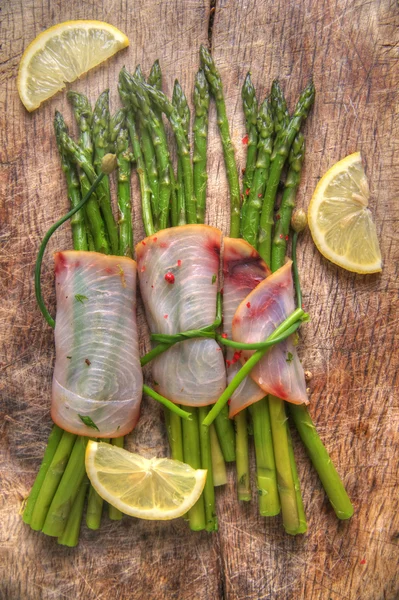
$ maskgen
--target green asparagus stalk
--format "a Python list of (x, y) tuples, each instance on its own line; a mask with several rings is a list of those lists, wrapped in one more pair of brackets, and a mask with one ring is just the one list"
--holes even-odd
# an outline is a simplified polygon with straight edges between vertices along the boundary
[(151, 204), (151, 199), (152, 195), (147, 172), (141, 149), (140, 142), (136, 127), (134, 114), (130, 104), (128, 95), (121, 85), (118, 86), (119, 93), (126, 110), (126, 124), (128, 129), (134, 160), (136, 164), (140, 187), (142, 202), (142, 218), (146, 235), (149, 236), (154, 234), (156, 230), (154, 226), (153, 217), (153, 208)]
[(60, 480), (45, 519), (42, 530), (46, 535), (58, 537), (61, 536), (64, 530), (73, 504), (77, 496), (85, 475), (85, 464), (84, 457), (88, 438), (80, 436), (76, 438), (74, 445), (64, 472)]
[(81, 521), (85, 500), (89, 486), (89, 480), (85, 474), (83, 481), (80, 486), (78, 493), (73, 504), (67, 520), (65, 528), (61, 536), (58, 537), (58, 544), (70, 547), (76, 547), (78, 543), (80, 531)]
[(279, 135), (281, 131), (286, 129), (288, 127), (290, 119), (289, 113), (285, 97), (281, 87), (278, 80), (274, 80), (272, 84), (270, 97), (271, 107), (274, 122), (274, 126), (275, 134)]
[(291, 216), (295, 203), (296, 194), (300, 183), (302, 166), (305, 152), (305, 143), (303, 134), (299, 132), (293, 142), (288, 159), (289, 167), (282, 199), (276, 222), (272, 246), (271, 265), (272, 271), (275, 271), (284, 264), (288, 237), (289, 233)]
[(216, 432), (214, 425), (212, 424), (209, 429), (211, 446), (212, 462), (213, 483), (215, 487), (227, 484), (227, 476), (226, 467), (223, 455)]
[(193, 160), (193, 179), (194, 191), (197, 202), (197, 223), (204, 223), (205, 219), (207, 182), (208, 178), (207, 171), (207, 149), (208, 127), (209, 99), (209, 87), (204, 73), (201, 68), (197, 73), (195, 80), (193, 100), (194, 104), (195, 114), (193, 126), (194, 143)]
[(196, 200), (193, 185), (193, 175), (190, 156), (190, 150), (181, 120), (175, 108), (163, 92), (154, 88), (147, 84), (141, 84), (142, 89), (148, 96), (153, 104), (161, 111), (165, 114), (169, 121), (175, 136), (177, 147), (177, 152), (182, 164), (184, 187), (186, 207), (186, 219), (187, 223), (197, 223), (196, 206)]
[[(97, 194), (92, 196), (88, 201), (86, 205), (86, 212), (88, 216), (93, 237), (96, 251), (109, 254), (110, 250), (106, 235), (104, 222), (99, 207), (104, 197), (104, 190), (101, 190), (101, 183), (97, 189)], [(74, 164), (78, 165), (83, 171), (84, 177), (81, 176), (82, 194), (85, 195), (97, 176), (92, 165), (88, 160), (86, 154), (82, 148), (76, 144), (68, 134), (62, 132), (59, 137), (61, 148)], [(98, 202), (95, 200), (97, 196)]]
[[(136, 114), (140, 141), (149, 184), (151, 189), (151, 205), (154, 223), (156, 223), (159, 215), (159, 178), (156, 155), (152, 140), (151, 135), (146, 126), (142, 116), (141, 111), (137, 111)], [(137, 79), (143, 82), (146, 80), (139, 64), (135, 70), (134, 74)]]
[(76, 439), (76, 435), (64, 431), (55, 453), (43, 481), (34, 506), (30, 522), (31, 529), (38, 531), (42, 530), (49, 508), (55, 494), (60, 481), (63, 475)]
[[(92, 123), (92, 135), (94, 150), (94, 163), (95, 173), (99, 174), (101, 171), (101, 163), (103, 158), (109, 151), (110, 142), (109, 137), (110, 118), (109, 105), (109, 91), (105, 90), (99, 97), (93, 110)], [(109, 177), (105, 177), (98, 191), (98, 196), (100, 207), (105, 223), (110, 242), (112, 254), (117, 255), (119, 247), (118, 232), (112, 210), (109, 181)], [(85, 171), (91, 183), (95, 180), (90, 175)]]
[[(201, 468), (201, 458), (199, 432), (199, 428), (198, 411), (192, 407), (186, 407), (186, 410), (191, 413), (191, 420), (184, 420), (182, 424), (183, 440), (183, 447), (184, 461), (195, 469)], [(202, 494), (199, 499), (193, 507), (188, 512), (190, 527), (193, 531), (202, 530), (206, 528), (206, 524), (204, 502), (204, 498)]]
[(67, 97), (71, 104), (79, 130), (79, 145), (86, 154), (89, 161), (93, 162), (93, 144), (91, 132), (92, 122), (92, 110), (88, 98), (83, 94), (69, 90)]
[(310, 83), (301, 94), (292, 117), (289, 122), (288, 126), (280, 131), (274, 143), (270, 173), (267, 185), (260, 219), (259, 240), (259, 252), (268, 265), (271, 261), (271, 240), (272, 228), (274, 223), (273, 216), (275, 199), (283, 167), (290, 150), (290, 148), (304, 120), (305, 120), (314, 101), (315, 93), (314, 83)]
[(349, 519), (353, 514), (353, 507), (340, 478), (332, 462), (330, 457), (319, 436), (306, 406), (292, 404), (289, 408), (290, 412), (303, 443), (312, 462), (318, 474), (338, 519)]
[(157, 160), (159, 177), (159, 214), (158, 225), (160, 229), (166, 228), (168, 220), (169, 210), (169, 203), (171, 192), (170, 169), (170, 156), (168, 147), (163, 141), (162, 125), (159, 119), (151, 107), (151, 103), (147, 91), (148, 86), (132, 76), (123, 68), (119, 75), (122, 88), (129, 93), (129, 97), (130, 101), (137, 111), (139, 110), (144, 124), (150, 132)]
[[(78, 174), (74, 165), (68, 156), (64, 151), (61, 144), (61, 133), (69, 133), (62, 115), (57, 111), (55, 115), (54, 124), (56, 140), (60, 155), (61, 161), (61, 166), (66, 178), (68, 196), (71, 207), (75, 207), (81, 200), (80, 187)], [(71, 219), (71, 224), (74, 247), (83, 250), (87, 250), (88, 246), (86, 230), (84, 219), (84, 210), (79, 210)]]
[[(172, 163), (170, 165), (171, 196), (171, 209), (172, 225), (174, 224), (173, 219), (174, 217), (176, 224), (178, 220), (177, 217), (177, 183)], [(156, 60), (151, 68), (150, 74), (147, 80), (148, 84), (157, 90), (162, 92), (162, 71), (158, 60)], [(154, 110), (160, 120), (164, 138), (164, 143), (167, 143), (167, 139), (162, 117), (162, 112), (154, 104), (153, 106)], [(179, 224), (186, 224), (183, 221)]]
[(22, 516), (25, 523), (30, 524), (31, 522), (33, 511), (41, 488), (53, 459), (63, 434), (64, 433), (62, 429), (56, 425), (54, 425), (49, 436), (47, 445), (41, 465), (33, 486), (31, 490)]
[(258, 497), (260, 514), (264, 516), (272, 516), (277, 515), (280, 511), (280, 502), (278, 493), (276, 469), (269, 410), (267, 398), (264, 398), (249, 407), (253, 422), (254, 440), (256, 458)]
[[(189, 139), (188, 137), (190, 125), (190, 111), (185, 94), (177, 78), (175, 81), (172, 98), (172, 103), (176, 110), (180, 118), (183, 129), (186, 136), (186, 142), (189, 147)], [(185, 196), (184, 187), (183, 166), (181, 158), (178, 156), (177, 175), (177, 181), (178, 183), (176, 197), (177, 201), (175, 211), (172, 204), (172, 224), (173, 226), (185, 224)]]
[(128, 130), (125, 124), (125, 112), (123, 109), (118, 111), (111, 120), (110, 127), (110, 136), (111, 142), (115, 144), (115, 148), (118, 166), (118, 176), (117, 193), (119, 212), (119, 255), (124, 256), (133, 257), (133, 239), (132, 218), (130, 189), (131, 167), (131, 158), (129, 152), (129, 135)]
[(247, 416), (247, 411), (242, 409), (236, 416), (234, 420), (236, 433), (236, 464), (237, 486), (237, 495), (239, 500), (244, 501), (251, 501), (251, 496), (250, 474), (249, 463), (249, 448), (248, 439)]
[(236, 458), (234, 428), (232, 422), (229, 417), (229, 412), (227, 404), (221, 410), (215, 420), (215, 427), (217, 435), (222, 451), (225, 462), (234, 462)]
[(213, 480), (212, 461), (211, 444), (209, 428), (202, 424), (209, 410), (207, 407), (199, 407), (198, 411), (199, 423), (199, 431), (201, 455), (201, 468), (206, 469), (207, 471), (207, 476), (203, 494), (206, 524), (205, 529), (208, 531), (217, 531), (218, 525), (216, 513), (214, 484)]
[(250, 72), (248, 72), (244, 81), (242, 89), (243, 110), (245, 116), (247, 136), (248, 136), (246, 165), (243, 180), (243, 195), (245, 200), (247, 193), (252, 187), (257, 157), (258, 139), (258, 130), (257, 126), (258, 110), (258, 102), (257, 102), (255, 89), (253, 85)]
[(240, 231), (240, 190), (238, 174), (233, 145), (231, 141), (221, 78), (211, 55), (205, 47), (201, 45), (200, 54), (201, 66), (207, 79), (212, 94), (215, 100), (218, 118), (218, 123), (222, 144), (230, 192), (230, 205), (231, 209), (230, 222), (230, 237), (239, 237)]
[(274, 124), (269, 100), (267, 97), (260, 107), (257, 122), (257, 126), (259, 134), (256, 161), (252, 182), (252, 186), (249, 190), (249, 196), (245, 205), (245, 215), (242, 221), (242, 237), (256, 248), (260, 217), (260, 213), (262, 206), (264, 193), (269, 174), (269, 170), (272, 151)]
[(301, 491), (299, 478), (297, 470), (294, 452), (291, 435), (290, 429), (288, 427), (288, 446), (291, 469), (293, 477), (297, 504), (299, 521), (299, 525), (295, 533), (298, 534), (305, 533), (307, 530), (307, 523), (306, 518)]

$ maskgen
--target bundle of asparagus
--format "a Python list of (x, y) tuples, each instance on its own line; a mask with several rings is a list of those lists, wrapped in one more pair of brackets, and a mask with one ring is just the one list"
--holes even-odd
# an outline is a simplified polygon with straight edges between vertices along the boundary
[[(190, 113), (187, 100), (179, 82), (175, 84), (171, 102), (162, 91), (162, 74), (158, 60), (154, 63), (147, 82), (139, 66), (132, 75), (123, 67), (119, 79), (119, 92), (124, 108), (110, 118), (108, 91), (101, 94), (92, 113), (89, 102), (82, 94), (68, 93), (79, 129), (79, 144), (73, 141), (60, 114), (55, 119), (56, 135), (72, 208), (80, 206), (82, 195), (86, 205), (72, 217), (74, 249), (133, 257), (133, 242), (130, 191), (131, 162), (135, 163), (140, 185), (143, 224), (147, 237), (162, 232), (170, 225), (176, 229), (161, 234), (169, 239), (181, 239), (184, 225), (200, 226), (204, 223), (206, 207), (208, 114), (210, 94), (215, 101), (230, 191), (231, 218), (230, 235), (233, 240), (242, 236), (241, 260), (248, 256), (262, 264), (259, 282), (269, 273), (267, 265), (275, 272), (284, 264), (291, 218), (304, 154), (304, 140), (300, 130), (314, 100), (314, 88), (312, 83), (304, 89), (291, 118), (279, 82), (273, 82), (270, 98), (266, 98), (259, 107), (250, 75), (246, 76), (242, 93), (248, 140), (247, 161), (240, 195), (240, 183), (229, 128), (221, 78), (209, 51), (201, 46), (200, 55), (201, 66), (196, 76), (194, 89), (193, 160), (190, 151)], [(246, 410), (235, 410), (235, 434), (226, 401), (236, 393), (239, 405), (245, 395), (245, 381), (271, 345), (285, 339), (297, 329), (305, 315), (299, 300), (298, 308), (284, 320), (266, 340), (248, 344), (235, 342), (216, 332), (221, 319), (220, 310), (216, 311), (214, 322), (183, 333), (174, 330), (163, 336), (158, 332), (151, 337), (157, 344), (141, 361), (142, 366), (180, 342), (198, 337), (212, 337), (223, 344), (240, 351), (234, 361), (235, 366), (229, 384), (211, 410), (205, 405), (186, 407), (184, 411), (144, 385), (144, 391), (165, 404), (165, 418), (172, 457), (209, 470), (204, 494), (188, 514), (192, 530), (217, 530), (214, 483), (225, 482), (225, 462), (237, 460), (237, 486), (239, 500), (251, 500), (248, 451), (248, 427)], [(23, 518), (33, 528), (58, 537), (60, 542), (69, 545), (77, 544), (88, 482), (84, 468), (85, 439), (53, 427), (43, 462), (25, 508)], [(254, 434), (260, 513), (266, 516), (278, 514), (281, 505), (284, 525), (288, 533), (297, 534), (307, 529), (284, 401), (271, 395), (265, 397), (253, 381), (256, 399), (249, 402)], [(290, 413), (338, 517), (350, 518), (352, 507), (336, 471), (316, 431), (306, 406), (290, 404)], [(118, 169), (118, 225), (113, 216), (108, 177), (101, 176), (101, 162), (110, 150), (115, 151)], [(100, 525), (103, 499), (90, 487), (86, 520), (88, 527), (96, 530)], [(174, 135), (178, 157), (176, 175), (168, 145), (163, 115), (167, 118)], [(287, 158), (288, 172), (279, 211), (274, 217), (276, 196)], [(238, 371), (239, 355), (244, 348), (256, 351)], [(119, 519), (122, 515), (110, 506), (110, 518)], [(174, 283), (174, 274), (167, 272), (164, 281)], [(111, 443), (123, 446), (123, 438), (115, 438)], [(216, 272), (212, 284), (218, 285)]]

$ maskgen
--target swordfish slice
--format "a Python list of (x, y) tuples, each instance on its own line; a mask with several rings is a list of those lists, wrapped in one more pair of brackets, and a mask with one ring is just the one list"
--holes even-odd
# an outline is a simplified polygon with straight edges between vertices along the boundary
[(139, 417), (143, 380), (140, 362), (136, 318), (136, 262), (129, 258), (103, 255), (95, 252), (67, 251), (55, 253), (55, 265), (57, 308), (55, 334), (56, 358), (53, 381), (51, 414), (55, 423), (67, 431), (84, 436), (107, 437), (123, 436), (133, 429)]
[[(272, 272), (251, 244), (244, 240), (236, 238), (224, 238), (223, 272), (224, 276), (223, 291), (223, 329), (228, 338), (232, 338), (232, 324), (235, 313), (239, 305), (248, 295), (254, 289)], [(247, 376), (230, 398), (229, 415), (232, 419), (240, 411), (264, 397), (266, 393), (251, 378)], [(227, 379), (229, 384), (241, 366), (240, 353), (231, 348), (227, 347), (226, 353)]]
[[(233, 320), (233, 339), (240, 342), (252, 343), (264, 341), (295, 309), (293, 280), (291, 267), (293, 261), (288, 261), (285, 265), (262, 282), (240, 303)], [(254, 368), (251, 372), (251, 377), (264, 391), (295, 404), (308, 403), (304, 372), (291, 337), (272, 347)], [(243, 351), (241, 359), (243, 363), (254, 351)]]
[[(148, 237), (136, 246), (140, 288), (150, 329), (152, 333), (173, 334), (210, 325), (215, 321), (221, 236), (219, 229), (203, 225), (187, 225), (163, 230), (152, 236)], [(226, 387), (226, 375), (222, 350), (214, 339), (196, 338), (177, 343), (152, 362), (152, 371), (155, 389), (174, 402), (189, 406), (204, 406), (214, 403)]]

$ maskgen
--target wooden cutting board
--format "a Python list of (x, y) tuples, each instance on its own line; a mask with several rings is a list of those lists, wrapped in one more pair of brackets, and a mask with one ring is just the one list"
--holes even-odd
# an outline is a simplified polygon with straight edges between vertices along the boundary
[[(399, 196), (398, 153), (399, 9), (396, 1), (329, 0), (217, 0), (213, 11), (208, 0), (130, 2), (13, 0), (1, 3), (2, 32), (0, 69), (1, 203), (1, 440), (0, 597), (7, 600), (76, 599), (190, 599), (393, 600), (399, 597), (398, 406), (398, 200)], [(311, 75), (317, 88), (316, 104), (306, 126), (307, 156), (297, 204), (306, 207), (319, 177), (337, 160), (358, 149), (362, 152), (371, 189), (371, 205), (381, 243), (384, 265), (383, 274), (364, 277), (343, 271), (321, 258), (307, 233), (301, 242), (299, 258), (306, 306), (313, 319), (304, 329), (300, 355), (314, 376), (311, 383), (311, 411), (321, 436), (343, 478), (356, 509), (350, 522), (338, 522), (296, 434), (294, 440), (309, 530), (306, 535), (294, 538), (284, 534), (280, 518), (266, 520), (258, 516), (255, 495), (252, 504), (239, 505), (235, 497), (234, 471), (230, 469), (228, 485), (217, 493), (219, 533), (191, 533), (184, 522), (152, 523), (125, 518), (117, 524), (105, 519), (99, 533), (83, 528), (79, 547), (69, 550), (24, 525), (18, 512), (33, 483), (50, 429), (49, 402), (54, 353), (52, 332), (40, 316), (34, 300), (33, 269), (39, 243), (51, 223), (67, 210), (67, 199), (52, 129), (53, 110), (60, 109), (73, 129), (72, 116), (64, 94), (58, 95), (30, 116), (21, 105), (16, 88), (17, 65), (27, 44), (43, 29), (67, 19), (103, 19), (122, 29), (131, 38), (130, 48), (71, 87), (88, 94), (93, 103), (101, 91), (109, 86), (113, 111), (118, 106), (117, 75), (123, 63), (131, 70), (139, 62), (146, 72), (157, 57), (162, 63), (166, 93), (170, 94), (176, 76), (190, 96), (198, 61), (199, 44), (209, 42), (223, 78), (230, 123), (240, 169), (244, 166), (243, 126), (240, 87), (249, 68), (261, 99), (268, 93), (273, 78), (279, 77), (291, 106)], [(224, 164), (212, 105), (209, 156), (208, 221), (227, 232), (229, 208)], [(166, 438), (158, 406), (146, 399), (138, 428), (129, 439), (129, 447), (148, 455), (166, 452)], [(51, 250), (45, 257), (44, 293), (54, 307)], [(50, 249), (71, 247), (70, 229), (66, 226), (56, 236)], [(143, 234), (136, 210), (135, 235), (138, 241)], [(142, 315), (142, 353), (147, 346)], [(135, 205), (140, 200), (135, 182)]]

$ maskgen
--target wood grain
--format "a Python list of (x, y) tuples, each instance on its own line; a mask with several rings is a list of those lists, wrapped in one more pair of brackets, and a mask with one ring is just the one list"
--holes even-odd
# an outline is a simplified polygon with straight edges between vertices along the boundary
[[(239, 167), (244, 166), (244, 126), (241, 111), (240, 86), (249, 68), (261, 99), (268, 91), (273, 78), (279, 77), (292, 107), (303, 84), (313, 75), (317, 91), (316, 105), (306, 127), (307, 159), (297, 203), (306, 207), (318, 179), (336, 160), (358, 149), (362, 152), (371, 188), (371, 207), (375, 215), (384, 261), (383, 274), (363, 278), (332, 266), (318, 254), (308, 234), (302, 239), (300, 260), (305, 304), (313, 318), (302, 334), (301, 357), (314, 376), (311, 383), (312, 415), (354, 501), (356, 513), (349, 523), (337, 521), (298, 439), (294, 439), (310, 533), (298, 539), (283, 534), (280, 518), (264, 520), (257, 515), (256, 501), (240, 507), (235, 498), (233, 471), (225, 489), (218, 491), (219, 534), (191, 534), (184, 522), (150, 523), (125, 518), (120, 524), (105, 520), (99, 533), (83, 529), (78, 549), (69, 550), (24, 526), (18, 513), (36, 474), (50, 426), (48, 412), (53, 361), (53, 336), (42, 320), (34, 302), (33, 267), (39, 242), (49, 225), (68, 207), (52, 129), (53, 112), (58, 107), (72, 126), (72, 114), (62, 93), (30, 115), (21, 107), (16, 88), (17, 67), (24, 48), (43, 29), (66, 19), (91, 18), (106, 20), (121, 28), (131, 39), (131, 47), (72, 86), (94, 100), (102, 89), (110, 87), (112, 107), (118, 107), (116, 84), (118, 71), (124, 63), (131, 69), (140, 61), (145, 72), (159, 56), (165, 76), (165, 90), (170, 94), (176, 76), (187, 92), (192, 88), (200, 43), (208, 43), (209, 1), (133, 2), (10, 0), (0, 5), (3, 32), (0, 64), (1, 306), (1, 413), (0, 598), (32, 600), (56, 598), (114, 599), (217, 599), (395, 600), (399, 595), (398, 439), (399, 423), (397, 374), (399, 338), (397, 324), (398, 292), (398, 150), (399, 10), (396, 2), (289, 0), (217, 0), (211, 42), (223, 79)], [(212, 105), (210, 136), (208, 221), (228, 231), (228, 197), (222, 154)], [(146, 455), (166, 452), (166, 442), (160, 411), (153, 402), (145, 401), (141, 420), (128, 445)], [(51, 250), (45, 264), (45, 293), (54, 307)], [(66, 226), (55, 238), (50, 249), (71, 247), (70, 229)], [(134, 225), (136, 241), (143, 236), (137, 208)], [(142, 352), (147, 342), (141, 313)], [(139, 193), (135, 181), (134, 190), (136, 207)]]

